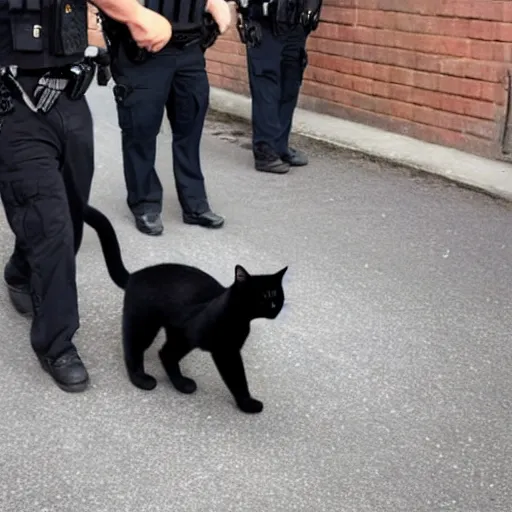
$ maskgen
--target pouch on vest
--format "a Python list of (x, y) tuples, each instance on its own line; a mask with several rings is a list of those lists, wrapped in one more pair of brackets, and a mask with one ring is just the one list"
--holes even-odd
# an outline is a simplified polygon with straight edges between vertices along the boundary
[(322, 0), (302, 0), (300, 20), (301, 23), (308, 33), (316, 30), (318, 26), (320, 20), (320, 16), (322, 7)]
[(23, 52), (42, 52), (44, 49), (43, 39), (42, 18), (41, 0), (8, 0), (9, 18), (11, 29), (13, 48), (14, 51)]
[(50, 49), (51, 54), (57, 56), (71, 56), (84, 52), (88, 45), (88, 21), (87, 2), (84, 0), (53, 0), (51, 3), (51, 30), (49, 35)]

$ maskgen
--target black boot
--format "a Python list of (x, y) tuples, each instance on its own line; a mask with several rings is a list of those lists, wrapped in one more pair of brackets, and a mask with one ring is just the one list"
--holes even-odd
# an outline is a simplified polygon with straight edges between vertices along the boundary
[(287, 152), (281, 156), (282, 161), (288, 163), (291, 167), (296, 167), (308, 165), (308, 158), (306, 154), (299, 150), (294, 149), (290, 147)]
[(32, 301), (29, 281), (30, 279), (28, 265), (27, 268), (20, 268), (26, 265), (17, 264), (12, 256), (4, 268), (4, 279), (6, 283), (10, 300), (16, 310), (21, 314), (25, 316), (29, 316), (33, 315), (33, 305)]
[(208, 210), (200, 214), (196, 213), (183, 213), (183, 220), (185, 224), (199, 225), (203, 227), (210, 228), (219, 228), (223, 226), (224, 222), (224, 218), (210, 210)]
[(284, 174), (290, 171), (290, 164), (282, 160), (279, 155), (266, 144), (259, 144), (254, 147), (253, 151), (255, 162), (255, 169), (262, 172), (266, 172), (278, 174)]
[(68, 392), (81, 392), (86, 389), (89, 381), (88, 373), (77, 352), (75, 347), (71, 347), (66, 351), (56, 358), (50, 358), (37, 355), (42, 367), (54, 380), (61, 389)]
[(137, 229), (141, 232), (148, 235), (153, 236), (158, 236), (162, 234), (164, 229), (160, 213), (145, 213), (147, 214), (135, 215), (135, 221)]

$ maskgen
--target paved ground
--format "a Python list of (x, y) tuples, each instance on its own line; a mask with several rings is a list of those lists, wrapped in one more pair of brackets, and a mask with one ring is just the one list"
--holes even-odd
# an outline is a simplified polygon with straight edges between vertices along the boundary
[[(512, 201), (512, 167), (510, 158), (508, 162), (485, 158), (448, 147), (432, 144), (415, 138), (313, 111), (297, 108), (294, 115), (293, 130), (297, 133), (319, 141), (326, 141), (337, 147), (365, 154), (373, 158), (434, 174), (482, 191), (494, 196)], [(251, 102), (250, 97), (212, 86), (210, 97), (210, 109), (247, 120), (251, 120)]]
[[(159, 169), (166, 188), (165, 235), (155, 240), (137, 233), (127, 212), (120, 159), (120, 142), (110, 90), (94, 90), (90, 93), (97, 129), (97, 173), (92, 202), (110, 216), (118, 231), (127, 265), (132, 269), (163, 261), (182, 261), (200, 266), (227, 284), (232, 281), (234, 264), (241, 263), (255, 273), (291, 266), (286, 288), (288, 307), (278, 321), (257, 321), (245, 350), (250, 384), (255, 395), (266, 403), (262, 415), (247, 416), (237, 411), (207, 355), (191, 354), (183, 365), (200, 385), (194, 396), (181, 396), (171, 389), (155, 356), (159, 344), (150, 350), (148, 367), (160, 382), (154, 393), (142, 392), (128, 383), (121, 360), (120, 337), (121, 293), (108, 278), (95, 234), (88, 228), (78, 263), (82, 326), (76, 340), (92, 377), (92, 389), (79, 396), (62, 393), (40, 369), (28, 343), (29, 322), (12, 311), (4, 289), (0, 287), (0, 511), (5, 512), (257, 512), (436, 512), (509, 512), (512, 498), (512, 337), (512, 208), (506, 204), (443, 182), (308, 143), (312, 165), (285, 176), (269, 176), (252, 171), (246, 127), (210, 120), (203, 143), (204, 166), (212, 206), (228, 218), (224, 230), (212, 232), (182, 224), (170, 171), (170, 145), (167, 135), (160, 139)], [(2, 219), (0, 263), (7, 261), (12, 238)]]

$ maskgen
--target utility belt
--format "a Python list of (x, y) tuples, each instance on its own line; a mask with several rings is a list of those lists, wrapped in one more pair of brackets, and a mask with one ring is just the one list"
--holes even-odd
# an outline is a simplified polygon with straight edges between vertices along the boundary
[[(17, 69), (15, 74), (11, 69), (6, 68), (0, 69), (0, 82), (3, 86), (2, 91), (8, 90), (13, 96), (21, 99), (29, 109), (36, 113), (46, 114), (53, 108), (60, 96), (64, 93), (71, 101), (77, 101), (84, 97), (95, 75), (96, 65), (92, 59), (87, 57), (81, 62), (58, 68), (34, 69)], [(17, 78), (33, 78), (38, 80), (32, 91), (26, 91)]]
[(269, 24), (274, 35), (279, 36), (287, 33), (291, 28), (295, 28), (301, 26), (307, 34), (315, 30), (318, 26), (320, 15), (321, 3), (319, 3), (317, 8), (313, 11), (306, 8), (288, 11), (280, 6), (280, 0), (272, 0), (264, 2), (261, 4), (252, 4), (250, 0), (238, 0), (237, 5), (238, 17), (237, 28), (241, 42), (249, 46), (257, 46), (261, 43), (262, 33), (261, 26), (264, 22)]
[(201, 43), (202, 39), (202, 33), (200, 28), (188, 31), (173, 31), (173, 33), (169, 45), (170, 48), (175, 48), (181, 50), (197, 44)]

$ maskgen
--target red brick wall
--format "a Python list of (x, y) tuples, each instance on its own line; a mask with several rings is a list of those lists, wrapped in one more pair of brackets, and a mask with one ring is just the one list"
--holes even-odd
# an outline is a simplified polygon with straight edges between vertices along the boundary
[[(429, 141), (496, 158), (502, 158), (501, 142), (508, 101), (507, 71), (512, 67), (512, 0), (324, 0), (321, 25), (308, 41), (309, 63), (299, 103), (305, 108), (386, 129)], [(248, 95), (245, 49), (239, 42), (237, 31), (233, 28), (207, 52), (208, 69), (212, 85)]]

